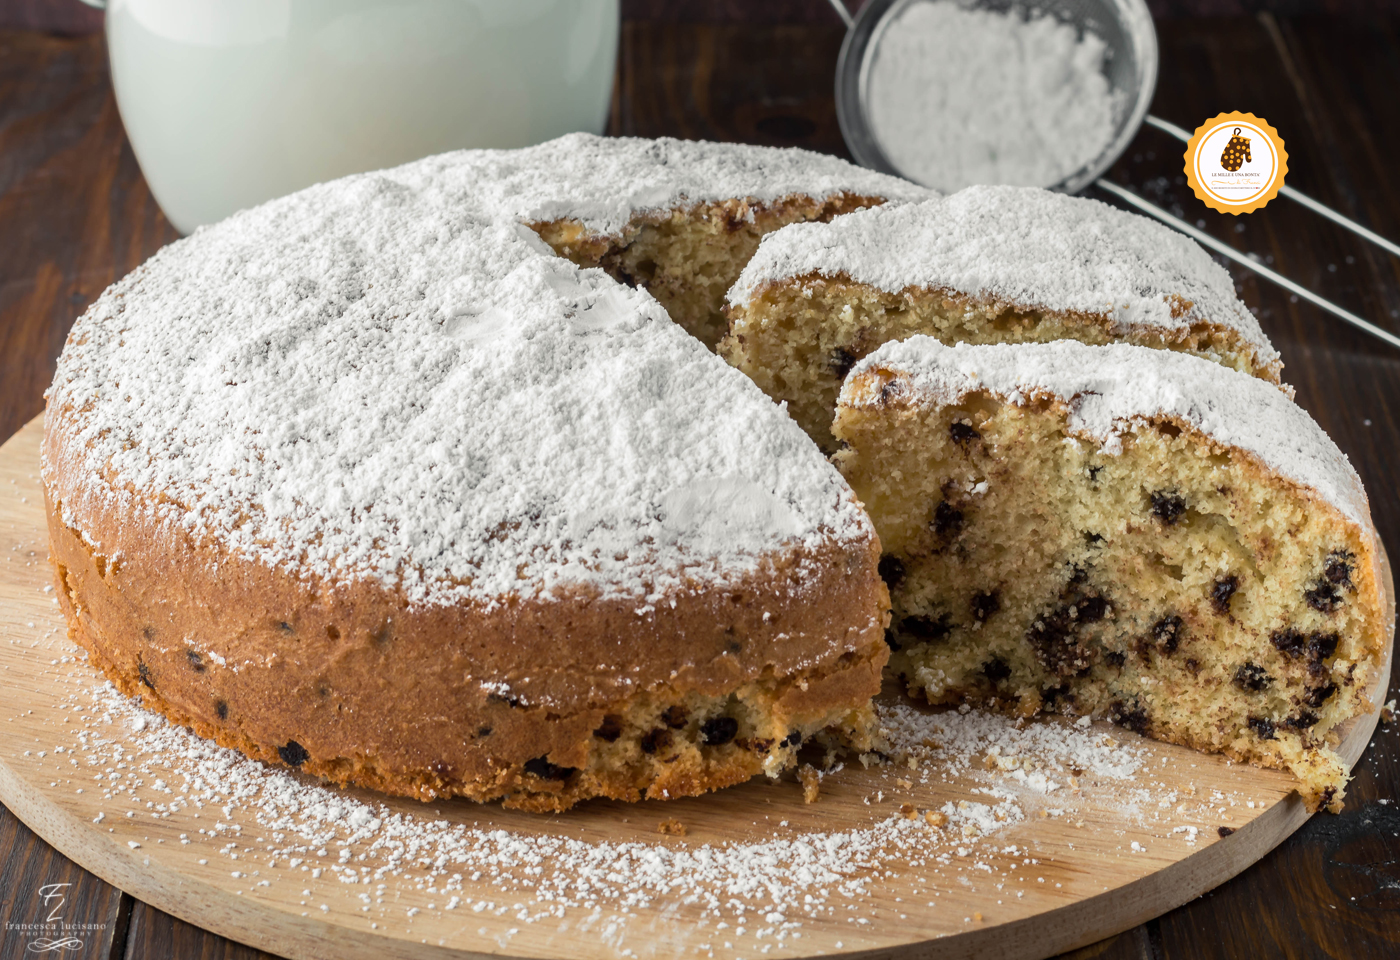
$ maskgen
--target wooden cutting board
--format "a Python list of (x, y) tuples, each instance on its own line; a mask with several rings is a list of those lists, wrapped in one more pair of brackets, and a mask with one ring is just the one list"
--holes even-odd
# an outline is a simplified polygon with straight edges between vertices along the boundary
[[(36, 418), (0, 450), (0, 800), (57, 849), (106, 881), (186, 921), (276, 954), (294, 958), (551, 957), (801, 957), (821, 955), (1039, 958), (1100, 939), (1170, 910), (1244, 870), (1295, 830), (1307, 817), (1288, 776), (1144, 739), (1102, 723), (1081, 727), (1055, 719), (1017, 727), (999, 718), (919, 711), (890, 694), (883, 702), (933, 732), (919, 766), (844, 767), (823, 777), (818, 802), (806, 804), (797, 778), (755, 781), (705, 797), (662, 803), (588, 803), (564, 815), (537, 816), (459, 800), (429, 805), (332, 787), (250, 763), (149, 716), (108, 689), (70, 641), (52, 595), (38, 457), (42, 421)], [(1347, 725), (1340, 751), (1350, 764), (1361, 755), (1379, 718), (1377, 709)], [(1387, 563), (1384, 576), (1393, 642), (1394, 592)], [(1372, 691), (1387, 690), (1390, 656)]]

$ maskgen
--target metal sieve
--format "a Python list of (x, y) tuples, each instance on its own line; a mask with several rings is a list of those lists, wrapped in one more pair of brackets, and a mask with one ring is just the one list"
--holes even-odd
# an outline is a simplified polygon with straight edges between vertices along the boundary
[[(1145, 123), (1186, 143), (1191, 135), (1181, 127), (1147, 113), (1155, 89), (1158, 65), (1158, 47), (1154, 25), (1144, 0), (943, 0), (971, 9), (1044, 14), (1098, 36), (1106, 45), (1104, 73), (1112, 89), (1121, 95), (1115, 135), (1100, 155), (1050, 188), (1072, 194), (1091, 184), (1186, 234), (1218, 254), (1266, 278), (1350, 324), (1400, 349), (1400, 337), (1333, 303), (1126, 188), (1101, 176), (1123, 153)], [(910, 4), (929, 0), (869, 0), (854, 18), (841, 0), (827, 0), (848, 27), (838, 59), (835, 93), (838, 120), (846, 143), (856, 161), (863, 166), (908, 179), (916, 179), (890, 162), (870, 124), (867, 96), (872, 63), (889, 28)], [(1400, 246), (1286, 184), (1278, 192), (1400, 258)]]
[[(1008, 12), (1045, 14), (1075, 27), (1081, 36), (1087, 32), (1097, 35), (1106, 45), (1104, 73), (1119, 101), (1114, 138), (1099, 155), (1051, 188), (1073, 194), (1100, 177), (1129, 145), (1145, 118), (1155, 89), (1158, 63), (1157, 38), (1145, 0), (1044, 0), (1028, 3), (1005, 0), (973, 0), (959, 3), (963, 8)], [(909, 5), (926, 0), (870, 0), (853, 19), (838, 0), (831, 2), (849, 23), (838, 61), (836, 83), (836, 109), (843, 136), (856, 161), (864, 166), (915, 180), (889, 160), (869, 121), (869, 77), (879, 48), (891, 26)]]

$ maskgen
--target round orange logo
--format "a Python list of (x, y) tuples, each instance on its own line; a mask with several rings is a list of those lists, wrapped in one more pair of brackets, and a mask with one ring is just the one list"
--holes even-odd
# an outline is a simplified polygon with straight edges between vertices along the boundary
[(1206, 205), (1222, 213), (1241, 214), (1261, 208), (1277, 195), (1287, 171), (1287, 154), (1277, 132), (1262, 119), (1246, 113), (1233, 112), (1215, 116), (1198, 127), (1189, 142), (1185, 155), (1185, 174), (1194, 192)]

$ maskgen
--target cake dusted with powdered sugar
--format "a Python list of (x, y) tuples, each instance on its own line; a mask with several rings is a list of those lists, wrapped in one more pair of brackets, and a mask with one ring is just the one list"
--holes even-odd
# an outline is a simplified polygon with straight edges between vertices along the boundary
[(971, 187), (942, 199), (861, 211), (825, 224), (796, 224), (766, 238), (727, 297), (732, 329), (719, 350), (776, 398), (788, 401), (795, 417), (819, 443), (830, 444), (829, 425), (842, 379), (854, 363), (888, 341), (926, 333), (947, 343), (1040, 342), (1067, 338), (1092, 344), (1122, 341), (1196, 354), (1276, 383), (1281, 361), (1251, 313), (1236, 297), (1230, 276), (1190, 239), (1153, 222), (1097, 202), (1033, 188)]
[(1103, 716), (1143, 734), (1294, 772), (1309, 807), (1339, 806), (1348, 769), (1334, 751), (1337, 725), (1367, 709), (1366, 689), (1380, 666), (1386, 644), (1379, 548), (1360, 481), (1347, 459), (1310, 417), (1275, 386), (1195, 356), (1128, 345), (1090, 346), (1074, 342), (948, 347), (930, 336), (882, 346), (854, 368), (842, 391), (833, 431), (843, 445), (835, 461), (871, 514), (885, 553), (880, 566), (892, 593), (892, 670), (930, 703), (981, 701), (1024, 716), (1044, 711)]
[(335, 780), (426, 797), (457, 794), (555, 810), (587, 797), (686, 796), (787, 766), (801, 740), (826, 732), (868, 743), (869, 699), (880, 683), (886, 605), (873, 530), (842, 479), (776, 404), (671, 320), (651, 295), (558, 255), (545, 241), (630, 279), (625, 256), (640, 243), (663, 288), (665, 267), (696, 256), (735, 257), (765, 228), (925, 191), (829, 158), (790, 150), (572, 136), (528, 150), (462, 152), (321, 185), (242, 213), (168, 247), (106, 292), (74, 326), (49, 396), (44, 469), (60, 595), (77, 639), (122, 689), (219, 742)]

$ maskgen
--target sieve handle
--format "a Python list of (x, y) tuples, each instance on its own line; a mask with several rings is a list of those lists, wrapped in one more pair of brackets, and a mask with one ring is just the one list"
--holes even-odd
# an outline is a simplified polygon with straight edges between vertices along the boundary
[(850, 12), (842, 0), (829, 0), (830, 4), (842, 20), (846, 28), (849, 29), (853, 26), (855, 18)]
[[(1330, 207), (1285, 184), (1278, 190), (1281, 194), (1353, 232), (1380, 247), (1395, 256), (1400, 257), (1400, 245), (1354, 221)], [(1188, 131), (1170, 122), (1149, 114), (1145, 119), (1146, 124), (1156, 128), (1184, 142), (1189, 142), (1191, 135)]]
[(1114, 195), (1208, 247), (1347, 322), (1395, 347), (1400, 348), (1400, 337), (1315, 294), (1306, 288), (1228, 245), (1127, 189), (1105, 178), (1095, 181), (1096, 186)]

